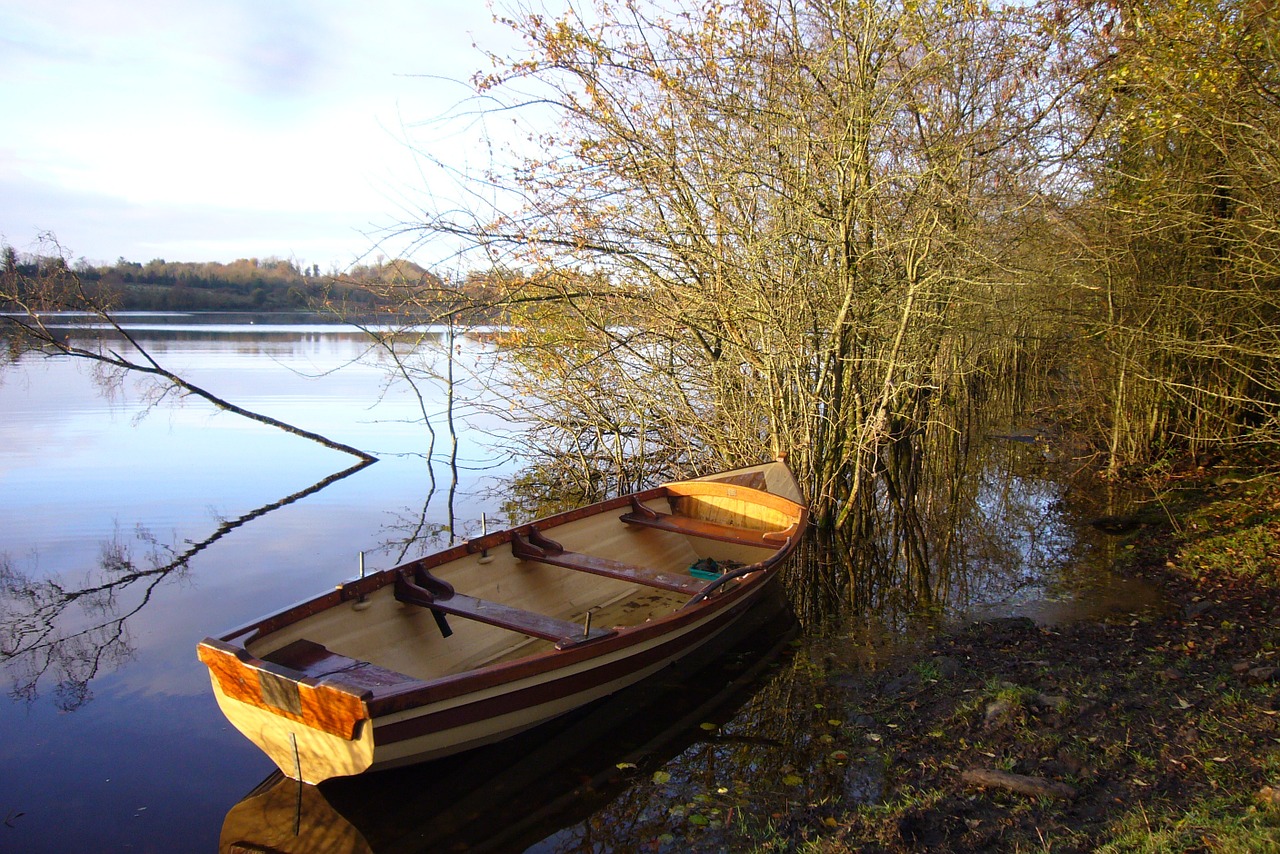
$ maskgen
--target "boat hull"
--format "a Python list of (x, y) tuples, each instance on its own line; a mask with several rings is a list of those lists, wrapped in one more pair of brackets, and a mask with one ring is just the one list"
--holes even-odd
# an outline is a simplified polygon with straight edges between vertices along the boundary
[[(628, 766), (638, 761), (642, 768), (657, 768), (707, 736), (698, 725), (708, 721), (728, 722), (750, 703), (751, 687), (794, 635), (798, 625), (781, 592), (774, 589), (713, 640), (651, 678), (510, 739), (437, 761), (359, 777), (330, 780), (318, 787), (300, 785), (276, 771), (228, 811), (220, 842), (220, 851), (488, 850), (521, 851), (587, 818), (621, 794), (645, 772)], [(358, 839), (363, 847), (348, 845), (347, 839)]]

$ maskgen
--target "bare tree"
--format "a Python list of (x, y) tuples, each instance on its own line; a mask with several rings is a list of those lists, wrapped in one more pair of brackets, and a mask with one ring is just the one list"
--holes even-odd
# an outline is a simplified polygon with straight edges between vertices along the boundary
[(544, 154), (493, 180), (523, 203), (481, 224), (475, 217), (428, 214), (422, 233), (461, 236), (526, 273), (508, 286), (504, 301), (516, 325), (507, 350), (526, 368), (528, 408), (538, 459), (611, 473), (583, 489), (614, 491), (652, 474), (736, 464), (787, 451), (807, 482), (820, 527), (846, 527), (874, 499), (869, 484), (886, 475), (885, 449), (929, 428), (937, 401), (962, 396), (991, 353), (1008, 345), (992, 294), (1016, 289), (1019, 275), (998, 261), (1010, 241), (1006, 227), (1030, 197), (1030, 174), (1046, 156), (1033, 137), (1054, 103), (1036, 76), (1058, 49), (1033, 13), (943, 2), (907, 4), (829, 0), (751, 0), (736, 5), (599, 4), (589, 22), (571, 13), (556, 21), (528, 11), (507, 21), (531, 45), (529, 55), (506, 60), (480, 83), (482, 94), (508, 108), (534, 103), (540, 115), (553, 106), (561, 124), (538, 137)]
[(1242, 445), (1274, 445), (1280, 437), (1280, 134), (1280, 43), (1276, 35), (1274, 4), (1225, 0), (1185, 3), (1139, 0), (1093, 10), (1089, 44), (1098, 70), (1081, 103), (1081, 113), (1099, 115), (1081, 149), (1080, 167), (1088, 182), (1084, 198), (1069, 200), (1076, 245), (1079, 249), (1077, 304), (1086, 309), (1085, 324), (1095, 348), (1083, 351), (1082, 364), (1091, 357), (1102, 366), (1101, 397), (1094, 409), (1113, 472), (1128, 464), (1145, 465), (1188, 453), (1205, 458)]

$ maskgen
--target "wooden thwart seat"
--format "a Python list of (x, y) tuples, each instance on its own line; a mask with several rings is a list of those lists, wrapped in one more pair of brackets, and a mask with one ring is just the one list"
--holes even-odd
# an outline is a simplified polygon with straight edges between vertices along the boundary
[(332, 652), (323, 645), (306, 639), (300, 639), (263, 656), (264, 661), (282, 666), (301, 673), (305, 677), (318, 680), (331, 679), (356, 688), (373, 690), (412, 681), (412, 677), (368, 662), (355, 659)]
[[(446, 582), (420, 570), (412, 581), (404, 574), (397, 575), (395, 585), (395, 598), (400, 601), (428, 608), (438, 615), (454, 615), (554, 642), (561, 647), (610, 636), (617, 632), (611, 628), (590, 628), (589, 632), (582, 625), (524, 609), (458, 593)], [(442, 617), (437, 615), (437, 621), (446, 635), (447, 624), (442, 622)]]
[(563, 550), (560, 544), (543, 536), (534, 528), (527, 532), (513, 534), (511, 542), (512, 553), (517, 559), (543, 563), (681, 593), (696, 593), (705, 586), (705, 582), (687, 575), (674, 574), (653, 568), (628, 564), (601, 557)]
[(715, 523), (684, 516), (656, 511), (642, 504), (633, 496), (631, 512), (621, 515), (620, 520), (626, 523), (697, 537), (731, 543), (775, 549), (784, 544), (796, 529), (795, 525), (781, 531), (762, 531)]

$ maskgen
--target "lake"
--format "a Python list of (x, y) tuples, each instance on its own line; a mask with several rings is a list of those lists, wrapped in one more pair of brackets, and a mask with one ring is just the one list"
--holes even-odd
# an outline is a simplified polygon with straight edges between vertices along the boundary
[[(0, 699), (0, 851), (214, 851), (225, 832), (244, 842), (240, 849), (373, 850), (677, 850), (741, 821), (746, 803), (764, 819), (808, 802), (873, 801), (883, 793), (884, 767), (858, 733), (858, 710), (839, 708), (824, 674), (876, 667), (893, 646), (898, 617), (880, 610), (794, 644), (795, 624), (783, 611), (757, 615), (765, 629), (727, 639), (717, 654), (515, 741), (438, 763), (305, 789), (271, 776), (274, 765), (226, 722), (216, 705), (194, 645), (357, 575), (361, 551), (371, 572), (480, 531), (482, 518), (501, 525), (501, 483), (519, 470), (503, 449), (503, 412), (485, 408), (482, 382), (501, 382), (484, 336), (461, 336), (445, 348), (440, 330), (426, 330), (426, 356), (412, 365), (423, 403), (386, 355), (355, 329), (298, 318), (144, 314), (122, 317), (130, 333), (167, 368), (227, 400), (377, 455), (377, 463), (356, 468), (356, 458), (214, 408), (198, 398), (154, 400), (132, 377), (106, 387), (87, 364), (28, 355), (0, 374), (0, 671), (6, 696)], [(1089, 538), (1068, 482), (1045, 461), (1042, 444), (1023, 434), (992, 440), (980, 487), (951, 530), (952, 552), (963, 557), (949, 581), (948, 614), (1028, 614), (1045, 623), (1141, 602), (1144, 593), (1107, 574), (1111, 547)], [(455, 376), (458, 478), (452, 490), (443, 386), (424, 377), (445, 375), (452, 364)], [(436, 433), (434, 466), (424, 459), (433, 439), (421, 420), (424, 408)]]
[[(0, 376), (0, 647), (9, 659), (0, 671), (9, 699), (0, 700), (0, 817), (0, 848), (17, 851), (214, 850), (226, 811), (271, 770), (270, 762), (227, 724), (212, 699), (206, 669), (195, 660), (195, 643), (356, 575), (362, 550), (370, 571), (399, 563), (406, 537), (433, 531), (444, 544), (451, 524), (443, 393), (422, 384), (437, 432), (436, 489), (423, 456), (430, 442), (415, 394), (355, 329), (319, 323), (274, 323), (244, 318), (130, 315), (123, 318), (131, 334), (166, 367), (225, 399), (376, 454), (380, 461), (308, 493), (315, 485), (351, 468), (357, 459), (214, 408), (203, 400), (162, 401), (149, 411), (147, 393), (131, 377), (105, 395), (87, 363), (27, 356)], [(502, 421), (460, 405), (459, 486), (451, 507), (460, 533), (478, 532), (482, 514), (497, 515), (484, 489), (512, 469), (492, 433)], [(454, 350), (462, 397), (475, 391), (462, 377), (481, 366), (488, 345), (463, 335)], [(434, 352), (440, 374), (448, 366), (438, 348)]]

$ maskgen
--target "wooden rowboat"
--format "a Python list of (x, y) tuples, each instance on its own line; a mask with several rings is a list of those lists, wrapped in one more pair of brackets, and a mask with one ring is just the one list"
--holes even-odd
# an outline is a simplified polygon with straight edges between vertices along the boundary
[(504, 738), (642, 680), (704, 644), (744, 613), (763, 591), (807, 528), (808, 515), (798, 484), (783, 462), (779, 461), (658, 487), (517, 526), (363, 578), (217, 638), (207, 638), (198, 645), (199, 659), (209, 667), (215, 696), (226, 717), (289, 776), (309, 783), (441, 757)]

